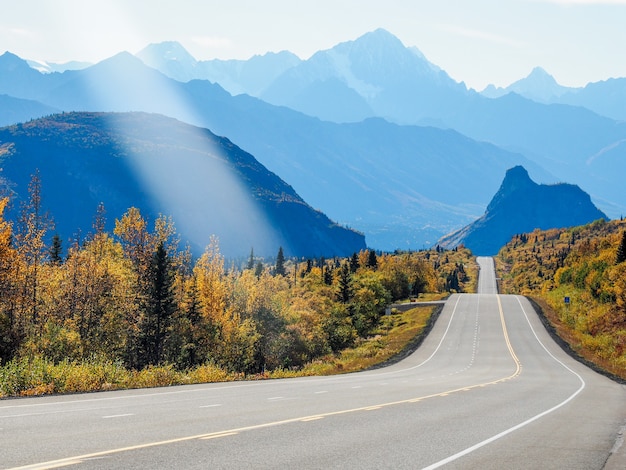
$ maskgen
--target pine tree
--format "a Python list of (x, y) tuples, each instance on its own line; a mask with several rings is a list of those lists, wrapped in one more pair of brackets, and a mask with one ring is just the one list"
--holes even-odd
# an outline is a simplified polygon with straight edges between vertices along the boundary
[(350, 270), (353, 274), (354, 273), (358, 270), (360, 266), (358, 257), (357, 253), (353, 253), (353, 254), (350, 260)]
[(378, 268), (377, 267), (377, 259), (376, 252), (373, 250), (369, 250), (367, 265), (367, 267), (374, 269)]
[(160, 241), (152, 258), (150, 269), (150, 285), (145, 313), (140, 329), (141, 333), (142, 357), (139, 361), (144, 364), (159, 364), (163, 358), (163, 351), (173, 313), (176, 309), (173, 288), (174, 279), (170, 259), (162, 241)]
[(616, 264), (622, 263), (622, 262), (626, 261), (626, 231), (622, 231), (622, 238), (619, 246), (618, 247), (616, 259)]
[(286, 275), (285, 263), (285, 259), (283, 250), (282, 245), (279, 249), (276, 260), (275, 271), (275, 275), (279, 275), (283, 276)]
[(344, 263), (341, 268), (339, 274), (339, 291), (338, 295), (339, 299), (343, 304), (347, 303), (351, 300), (353, 296), (352, 287), (352, 277), (348, 263)]
[(59, 235), (55, 234), (52, 240), (52, 244), (49, 251), (49, 256), (51, 264), (59, 265), (63, 263), (62, 254), (62, 242)]
[(250, 270), (254, 269), (254, 252), (252, 247), (250, 253), (250, 254), (247, 266), (247, 269)]

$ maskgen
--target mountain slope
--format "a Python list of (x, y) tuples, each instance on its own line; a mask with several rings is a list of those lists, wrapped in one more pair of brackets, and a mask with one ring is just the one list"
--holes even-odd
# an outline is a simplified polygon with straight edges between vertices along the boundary
[(56, 113), (58, 110), (50, 106), (45, 105), (36, 101), (16, 98), (6, 95), (0, 94), (0, 126), (4, 126), (18, 122), (23, 122), (31, 119), (40, 117), (44, 115)]
[(338, 226), (321, 213), (312, 209), (288, 185), (227, 139), (218, 137), (208, 131), (161, 116), (141, 113), (108, 114), (98, 113), (68, 113), (0, 129), (0, 154), (4, 189), (12, 192), (22, 201), (26, 196), (30, 176), (39, 168), (44, 202), (54, 216), (59, 233), (67, 240), (78, 230), (84, 234), (89, 231), (98, 203), (104, 201), (110, 224), (131, 206), (137, 207), (152, 220), (160, 213), (172, 216), (184, 242), (189, 242), (196, 253), (203, 250), (212, 234), (218, 235), (223, 253), (229, 256), (247, 256), (252, 246), (258, 255), (273, 256), (281, 245), (289, 256), (345, 256), (365, 248), (363, 235)]
[(592, 203), (589, 196), (578, 187), (571, 184), (539, 185), (532, 181), (524, 167), (518, 166), (508, 170), (500, 188), (489, 204), (484, 215), (476, 221), (460, 230), (441, 239), (440, 245), (447, 248), (464, 245), (476, 255), (495, 255), (503, 245), (509, 241), (513, 235), (530, 232), (537, 228), (542, 229), (561, 228), (585, 224), (598, 219), (607, 219), (606, 215), (597, 209)]
[[(481, 213), (498, 186), (502, 172), (517, 164), (523, 164), (542, 180), (550, 179), (549, 175), (520, 155), (503, 151), (491, 145), (478, 143), (453, 131), (411, 126), (400, 126), (376, 119), (354, 124), (338, 124), (320, 121), (286, 108), (273, 106), (247, 95), (233, 97), (216, 84), (195, 80), (183, 84), (166, 77), (129, 54), (122, 53), (86, 70), (46, 75), (53, 83), (41, 88), (48, 89), (46, 100), (62, 109), (121, 111), (143, 110), (169, 115), (227, 136), (294, 187), (305, 200), (337, 221), (365, 232), (370, 246), (387, 250), (415, 248), (432, 245), (440, 236), (466, 224)], [(41, 93), (37, 87), (31, 94)]]

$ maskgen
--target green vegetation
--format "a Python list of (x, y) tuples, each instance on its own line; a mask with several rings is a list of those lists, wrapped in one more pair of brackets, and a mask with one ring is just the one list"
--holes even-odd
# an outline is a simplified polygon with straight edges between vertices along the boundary
[(541, 231), (517, 235), (499, 253), (497, 263), (502, 279), (502, 293), (517, 293), (533, 297), (542, 307), (546, 316), (561, 337), (569, 343), (574, 351), (603, 369), (626, 380), (626, 263), (624, 258), (626, 221), (598, 221), (587, 225), (568, 229)]
[(98, 209), (92, 234), (72, 244), (65, 255), (57, 236), (47, 245), (50, 223), (42, 208), (37, 177), (31, 185), (31, 200), (24, 207), (16, 228), (2, 217), (8, 199), (0, 199), (0, 396), (108, 389), (286, 375), (355, 370), (386, 359), (401, 347), (387, 333), (401, 329), (410, 337), (420, 330), (426, 319), (409, 320), (403, 315), (384, 316), (388, 304), (428, 293), (440, 296), (474, 287), (476, 269), (467, 250), (440, 250), (387, 254), (364, 250), (347, 259), (285, 260), (281, 248), (275, 264), (254, 258), (253, 250), (243, 266), (227, 265), (214, 238), (199, 259), (193, 261), (188, 250), (181, 250), (172, 221), (162, 216), (156, 220), (152, 229), (136, 208), (130, 208), (115, 224), (113, 235), (104, 231), (104, 207)]
[(190, 369), (180, 370), (169, 364), (147, 367), (141, 370), (130, 370), (120, 363), (99, 358), (77, 361), (64, 360), (57, 362), (39, 357), (15, 359), (0, 367), (0, 398), (12, 396), (34, 396), (46, 394), (97, 391), (217, 382), (336, 374), (362, 370), (385, 361), (400, 353), (416, 336), (421, 335), (431, 316), (433, 307), (417, 307), (406, 312), (383, 317), (375, 334), (367, 339), (359, 339), (355, 345), (337, 354), (330, 354), (315, 360), (300, 369), (288, 369), (280, 368), (255, 374), (247, 374), (231, 372), (212, 364), (201, 365)]

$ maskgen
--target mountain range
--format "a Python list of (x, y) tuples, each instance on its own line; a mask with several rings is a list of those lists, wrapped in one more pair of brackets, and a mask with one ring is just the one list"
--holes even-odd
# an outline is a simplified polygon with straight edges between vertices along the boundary
[(245, 256), (252, 248), (258, 256), (275, 256), (281, 246), (287, 256), (347, 256), (366, 248), (363, 235), (333, 223), (323, 214), (307, 205), (292, 188), (248, 154), (227, 139), (216, 136), (209, 131), (159, 115), (140, 113), (72, 113), (59, 114), (0, 129), (1, 192), (14, 194), (14, 210), (27, 199), (30, 177), (37, 172), (41, 183), (42, 202), (54, 218), (56, 232), (65, 240), (84, 237), (90, 230), (99, 204), (103, 202), (107, 215), (109, 232), (129, 207), (137, 207), (147, 219), (153, 221), (161, 214), (172, 217), (182, 241), (189, 244), (195, 254), (199, 255), (209, 243), (211, 235), (218, 236), (221, 252), (230, 257)]
[(577, 184), (590, 193), (595, 202), (613, 217), (619, 217), (626, 210), (626, 196), (619, 188), (619, 180), (615, 177), (624, 167), (624, 141), (626, 137), (626, 79), (615, 79), (589, 84), (584, 88), (578, 89), (560, 86), (544, 69), (537, 68), (526, 78), (489, 98), (454, 81), (441, 69), (427, 60), (417, 49), (405, 47), (398, 38), (380, 28), (357, 39), (320, 52), (280, 73), (272, 84), (263, 83), (264, 91), (256, 95), (266, 101), (288, 107), (325, 120), (341, 123), (379, 117), (401, 125), (429, 125), (445, 129), (450, 128), (476, 140), (489, 142), (508, 150), (521, 153), (554, 177), (541, 182), (567, 181)]
[[(469, 223), (482, 214), (507, 168), (522, 164), (539, 183), (566, 181), (580, 185), (610, 217), (619, 217), (626, 209), (626, 195), (621, 189), (621, 176), (626, 172), (626, 124), (581, 106), (541, 103), (513, 93), (491, 99), (451, 79), (443, 70), (428, 61), (417, 49), (406, 47), (386, 30), (377, 30), (302, 60), (286, 52), (258, 56), (248, 61), (197, 61), (175, 43), (153, 44), (137, 55), (152, 66), (125, 52), (83, 70), (41, 74), (19, 58), (8, 53), (0, 57), (0, 92), (59, 110), (144, 111), (168, 115), (228, 137), (291, 185), (307, 202), (339, 222), (365, 232), (369, 246), (386, 250), (429, 247), (441, 236)], [(6, 123), (9, 110), (0, 109), (0, 121)], [(606, 89), (601, 82), (596, 87), (598, 97)]]
[(508, 170), (498, 191), (489, 204), (484, 215), (469, 225), (441, 239), (438, 243), (445, 248), (453, 248), (462, 244), (478, 256), (494, 256), (514, 235), (532, 232), (536, 229), (562, 228), (583, 225), (599, 219), (607, 219), (606, 215), (594, 206), (589, 196), (577, 186), (569, 184), (539, 185), (531, 180), (526, 170), (520, 165)]
[(583, 107), (603, 116), (619, 121), (626, 121), (626, 78), (611, 78), (604, 81), (588, 84), (584, 87), (580, 88), (561, 86), (550, 74), (540, 67), (536, 67), (528, 76), (517, 81), (505, 88), (499, 88), (489, 84), (480, 94), (492, 98), (497, 98), (510, 93), (515, 93), (531, 100), (546, 104), (564, 104)]

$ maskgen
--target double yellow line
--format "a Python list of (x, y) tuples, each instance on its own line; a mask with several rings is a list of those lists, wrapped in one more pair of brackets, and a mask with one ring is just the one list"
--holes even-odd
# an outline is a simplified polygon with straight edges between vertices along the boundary
[(418, 397), (391, 402), (307, 416), (259, 424), (211, 433), (201, 434), (119, 448), (97, 452), (51, 461), (13, 468), (9, 470), (38, 470), (59, 468), (80, 463), (87, 460), (114, 454), (189, 441), (194, 440), (203, 440), (216, 439), (236, 435), (242, 432), (300, 422), (309, 422), (319, 420), (324, 418), (357, 412), (377, 410), (386, 407), (403, 404), (416, 403), (433, 397), (445, 397), (453, 393), (469, 391), (475, 389), (508, 381), (520, 375), (521, 371), (521, 364), (512, 347), (506, 326), (500, 295), (497, 295), (501, 323), (505, 340), (508, 350), (516, 365), (516, 369), (514, 373), (506, 377), (491, 381)]

